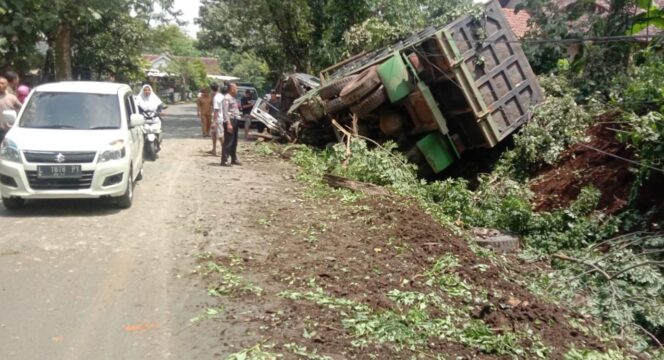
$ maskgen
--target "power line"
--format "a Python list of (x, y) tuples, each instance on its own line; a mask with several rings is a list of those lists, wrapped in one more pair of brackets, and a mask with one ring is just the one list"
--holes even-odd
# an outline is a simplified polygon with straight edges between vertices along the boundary
[(664, 173), (664, 169), (651, 166), (640, 162), (625, 158), (615, 154), (581, 143), (578, 143), (578, 145), (603, 154), (612, 157), (625, 161), (629, 163), (643, 167), (663, 173)]
[[(514, 44), (563, 44), (604, 43), (627, 42), (636, 42), (639, 40), (644, 40), (648, 41), (660, 37), (664, 38), (664, 30), (661, 34), (637, 35), (629, 35), (611, 36), (593, 37), (558, 39), (530, 39), (508, 40), (498, 40), (490, 41), (485, 39), (480, 41), (476, 41), (476, 43), (485, 44), (497, 44), (501, 43)], [(438, 57), (447, 55), (438, 53), (422, 52), (421, 53), (428, 56), (434, 56)]]
[(644, 40), (649, 41), (656, 38), (661, 35), (655, 34), (647, 34), (645, 35), (629, 35), (607, 36), (576, 38), (560, 39), (527, 39), (515, 40), (497, 41), (498, 43), (502, 42), (513, 43), (520, 43), (539, 44), (550, 43), (573, 44), (590, 42), (594, 43), (627, 42), (634, 42), (640, 40)]

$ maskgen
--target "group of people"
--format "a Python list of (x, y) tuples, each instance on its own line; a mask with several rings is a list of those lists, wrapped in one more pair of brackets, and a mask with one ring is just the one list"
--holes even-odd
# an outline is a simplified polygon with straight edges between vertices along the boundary
[[(250, 114), (254, 105), (252, 92), (248, 88), (238, 104), (237, 97), (238, 88), (236, 83), (226, 83), (221, 86), (214, 82), (210, 87), (202, 89), (197, 101), (197, 108), (198, 116), (201, 121), (202, 137), (211, 137), (212, 143), (212, 148), (209, 153), (215, 156), (217, 155), (217, 141), (222, 148), (221, 155), (221, 166), (241, 165), (237, 153), (239, 130), (238, 123), (244, 119), (245, 138), (248, 138), (249, 130), (252, 122)], [(272, 90), (268, 104), (268, 110), (270, 114), (276, 117), (279, 112), (279, 101), (276, 91)], [(259, 122), (259, 132), (264, 131), (266, 126)]]
[[(12, 71), (7, 71), (4, 75), (0, 75), (0, 114), (6, 110), (13, 110), (18, 112), (22, 106), (22, 104), (29, 93), (30, 88), (25, 85), (20, 85), (20, 80), (18, 75)], [(0, 119), (0, 143), (9, 129), (11, 125)]]
[(238, 89), (236, 83), (226, 83), (220, 87), (217, 83), (213, 83), (209, 88), (204, 88), (201, 92), (201, 96), (197, 99), (198, 117), (201, 119), (203, 136), (211, 136), (213, 149), (209, 152), (213, 155), (217, 156), (217, 140), (221, 145), (222, 149), (220, 166), (242, 165), (237, 155), (238, 133), (238, 124), (242, 117), (239, 105), (236, 98)]

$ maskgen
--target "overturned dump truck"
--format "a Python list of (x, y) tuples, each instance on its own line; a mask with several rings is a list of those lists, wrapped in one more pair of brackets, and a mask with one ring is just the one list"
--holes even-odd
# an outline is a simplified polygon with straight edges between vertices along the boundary
[(542, 101), (543, 93), (519, 43), (502, 13), (498, 2), (494, 0), (486, 5), (484, 13), (481, 17), (464, 16), (440, 28), (431, 27), (383, 49), (350, 58), (321, 71), (322, 84), (294, 101), (288, 112), (290, 119), (295, 119), (300, 128), (298, 138), (307, 143), (321, 145), (340, 135), (335, 123), (360, 135), (380, 142), (393, 139), (407, 156), (421, 167), (427, 165), (436, 173), (445, 169), (469, 149), (491, 148), (507, 137), (528, 120), (531, 107)]

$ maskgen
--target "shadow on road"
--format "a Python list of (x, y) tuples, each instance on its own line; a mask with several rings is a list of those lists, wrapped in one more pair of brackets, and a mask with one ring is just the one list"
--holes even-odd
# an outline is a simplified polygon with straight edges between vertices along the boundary
[(163, 116), (163, 122), (162, 126), (164, 139), (177, 139), (196, 138), (201, 136), (201, 123), (197, 116), (195, 105), (189, 104), (182, 105), (174, 105), (168, 108)]
[(0, 205), (0, 218), (5, 217), (7, 218), (12, 217), (56, 217), (79, 216), (103, 216), (115, 214), (123, 210), (116, 207), (114, 199), (56, 199), (54, 200), (32, 200), (26, 201), (25, 206), (19, 210), (9, 211)]

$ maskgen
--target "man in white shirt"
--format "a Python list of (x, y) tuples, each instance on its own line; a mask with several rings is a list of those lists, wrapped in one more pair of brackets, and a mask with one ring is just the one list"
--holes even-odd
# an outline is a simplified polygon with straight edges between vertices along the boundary
[(220, 146), (224, 147), (223, 146), (224, 133), (223, 128), (219, 125), (222, 121), (221, 116), (222, 107), (222, 103), (224, 96), (219, 90), (219, 85), (216, 83), (212, 83), (210, 87), (213, 94), (213, 117), (211, 122), (210, 131), (213, 147), (210, 153), (215, 156), (217, 155), (216, 151), (217, 145), (217, 139), (219, 139)]

